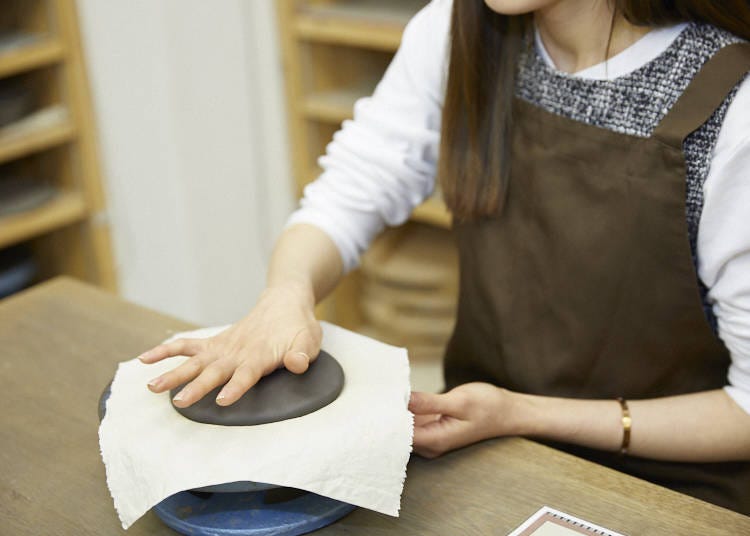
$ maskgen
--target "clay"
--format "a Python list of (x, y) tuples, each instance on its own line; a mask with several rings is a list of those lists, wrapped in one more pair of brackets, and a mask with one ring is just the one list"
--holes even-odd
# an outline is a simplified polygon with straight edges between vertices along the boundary
[[(285, 369), (280, 369), (263, 378), (236, 402), (229, 406), (220, 406), (216, 404), (215, 399), (221, 389), (221, 386), (210, 392), (199, 401), (186, 408), (173, 407), (184, 417), (200, 423), (230, 426), (242, 426), (272, 423), (303, 416), (322, 408), (334, 401), (343, 389), (344, 381), (343, 370), (337, 361), (328, 353), (321, 351), (316, 360), (311, 363), (307, 371), (300, 375), (294, 374)], [(171, 391), (172, 398), (185, 386), (181, 385)]]

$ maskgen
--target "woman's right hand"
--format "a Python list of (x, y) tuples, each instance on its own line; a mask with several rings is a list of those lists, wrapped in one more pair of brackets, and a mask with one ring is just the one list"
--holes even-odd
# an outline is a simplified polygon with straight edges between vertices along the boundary
[(157, 346), (138, 357), (143, 363), (152, 364), (171, 356), (185, 355), (190, 359), (174, 369), (153, 379), (148, 385), (151, 392), (160, 393), (189, 382), (174, 398), (174, 404), (179, 407), (190, 406), (218, 386), (225, 385), (215, 400), (218, 405), (227, 406), (235, 402), (264, 376), (283, 366), (294, 373), (303, 373), (320, 352), (322, 330), (314, 315), (315, 300), (312, 289), (303, 285), (290, 285), (266, 288), (251, 312), (244, 318), (218, 335), (205, 339), (181, 339)]

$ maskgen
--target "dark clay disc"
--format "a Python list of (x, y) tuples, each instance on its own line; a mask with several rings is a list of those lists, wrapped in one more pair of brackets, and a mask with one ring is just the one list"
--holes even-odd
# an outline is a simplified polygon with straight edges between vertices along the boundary
[[(294, 374), (282, 368), (263, 378), (236, 402), (229, 406), (219, 406), (215, 400), (222, 387), (214, 389), (197, 402), (186, 408), (173, 407), (183, 416), (196, 422), (229, 426), (245, 426), (277, 422), (306, 415), (324, 407), (334, 401), (343, 389), (344, 381), (344, 373), (339, 363), (328, 353), (322, 351), (304, 374)], [(172, 398), (185, 386), (181, 385), (171, 391)]]

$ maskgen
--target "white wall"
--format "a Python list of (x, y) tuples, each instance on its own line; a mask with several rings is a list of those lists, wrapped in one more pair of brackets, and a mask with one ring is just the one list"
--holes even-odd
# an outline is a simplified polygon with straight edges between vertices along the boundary
[(78, 0), (88, 71), (94, 99), (121, 292), (125, 298), (204, 325), (234, 321), (248, 310), (262, 288), (270, 246), (293, 205), (285, 139), (281, 66), (274, 21), (273, 0), (159, 0)]

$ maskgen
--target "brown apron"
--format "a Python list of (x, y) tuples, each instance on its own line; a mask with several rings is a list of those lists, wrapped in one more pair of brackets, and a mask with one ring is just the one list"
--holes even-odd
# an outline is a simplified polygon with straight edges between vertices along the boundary
[[(705, 318), (689, 243), (686, 220), (686, 169), (681, 142), (708, 119), (750, 67), (750, 45), (740, 44), (724, 47), (709, 60), (649, 138), (638, 138), (557, 116), (516, 98), (512, 152), (513, 157), (505, 207), (499, 217), (455, 226), (461, 269), (459, 308), (455, 330), (446, 352), (445, 373), (447, 388), (471, 381), (485, 381), (519, 392), (574, 398), (641, 399), (717, 389), (725, 385), (730, 358), (727, 349), (714, 334)], [(750, 463), (666, 463), (567, 446), (566, 450), (634, 475), (750, 515)]]

